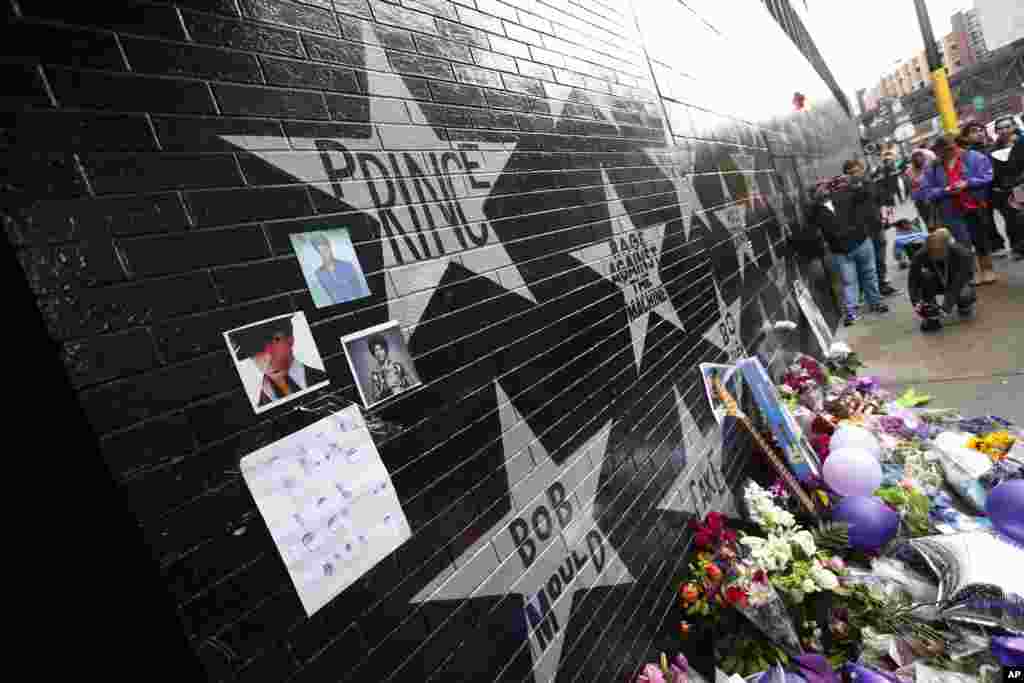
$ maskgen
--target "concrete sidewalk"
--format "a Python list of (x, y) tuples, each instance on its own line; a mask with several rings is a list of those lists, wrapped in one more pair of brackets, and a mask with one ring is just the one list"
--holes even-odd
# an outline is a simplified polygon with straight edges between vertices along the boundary
[[(891, 312), (885, 315), (867, 314), (851, 327), (840, 326), (837, 337), (849, 343), (867, 365), (861, 372), (879, 377), (886, 389), (899, 390), (911, 386), (934, 397), (931, 407), (957, 408), (966, 415), (995, 414), (1024, 425), (1024, 346), (1019, 342), (1024, 335), (1024, 262), (1005, 258), (995, 260), (999, 282), (978, 288), (978, 304), (974, 319), (961, 321), (955, 312), (939, 332), (927, 334), (920, 333), (918, 319), (911, 308), (907, 292), (907, 270), (900, 270), (892, 258), (892, 233), (890, 229), (887, 246), (890, 281), (900, 292), (887, 299)], [(910, 202), (898, 210), (898, 216), (914, 219), (917, 213)]]

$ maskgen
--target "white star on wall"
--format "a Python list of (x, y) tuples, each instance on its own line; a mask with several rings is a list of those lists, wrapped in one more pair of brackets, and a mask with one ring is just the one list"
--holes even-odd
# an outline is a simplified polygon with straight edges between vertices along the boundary
[(728, 356), (728, 364), (746, 356), (741, 339), (740, 325), (742, 308), (742, 297), (737, 297), (731, 304), (726, 304), (717, 281), (713, 279), (716, 301), (719, 313), (718, 318), (712, 322), (704, 333), (703, 338), (722, 351)]
[[(694, 477), (699, 460), (707, 453), (710, 459), (720, 458), (721, 442), (721, 433), (716, 429), (712, 429), (707, 435), (702, 432), (677, 387), (673, 385), (673, 393), (680, 422), (686, 455), (686, 463), (671, 487), (657, 507), (661, 509), (680, 512), (693, 510), (692, 498), (695, 494), (687, 485)], [(690, 390), (700, 390), (697, 386)]]
[[(495, 382), (503, 435), (503, 445), (512, 509), (485, 535), (463, 552), (450, 568), (439, 575), (413, 598), (414, 603), (516, 594), (523, 594), (537, 683), (553, 681), (556, 677), (575, 592), (601, 586), (620, 585), (636, 581), (598, 528), (594, 516), (594, 502), (612, 422), (607, 423), (559, 467), (509, 400), (499, 382)], [(572, 516), (568, 518), (567, 509), (552, 502), (552, 487), (560, 487), (565, 495), (555, 494), (554, 501), (566, 500)], [(546, 614), (555, 622), (535, 627), (530, 617)], [(524, 548), (530, 548), (528, 563), (524, 557)], [(526, 541), (517, 545), (526, 533)]]
[(725, 174), (719, 171), (721, 186), (726, 205), (712, 211), (731, 234), (737, 254), (741, 279), (745, 279), (745, 270), (747, 261), (756, 261), (756, 257), (752, 243), (746, 232), (747, 222), (747, 206), (743, 203), (737, 203), (732, 196), (725, 179)]
[(693, 160), (692, 156), (687, 149), (674, 145), (670, 150), (653, 148), (644, 150), (672, 183), (675, 188), (683, 223), (685, 241), (689, 242), (692, 228), (693, 215), (699, 211), (703, 211), (702, 204), (692, 182)]
[(685, 332), (684, 326), (671, 302), (661, 279), (659, 264), (665, 238), (666, 224), (662, 223), (638, 229), (630, 219), (628, 213), (606, 171), (602, 168), (602, 179), (609, 197), (609, 211), (612, 233), (610, 238), (572, 252), (573, 256), (616, 285), (624, 296), (630, 321), (629, 325), (636, 364), (640, 370), (650, 312), (656, 312), (665, 320)]
[[(457, 263), (536, 303), (535, 298), (484, 213), (487, 195), (509, 161), (514, 143), (453, 143), (439, 138), (400, 76), (395, 76), (381, 50), (366, 50), (371, 137), (321, 137), (291, 138), (295, 152), (269, 151), (266, 139), (228, 135), (222, 138), (305, 183), (312, 184), (376, 218), (380, 225), (389, 313), (391, 318), (401, 321), (410, 337), (451, 262)], [(377, 44), (371, 29), (363, 21), (362, 42)], [(425, 174), (418, 174), (409, 164), (415, 163)], [(345, 227), (345, 217), (339, 217), (338, 227)], [(406, 177), (399, 180), (398, 176), (421, 176), (419, 181)], [(409, 125), (406, 110), (416, 125)]]
[(772, 278), (779, 292), (781, 299), (783, 314), (783, 319), (796, 322), (797, 321), (791, 316), (795, 316), (794, 309), (795, 305), (793, 300), (794, 292), (787, 265), (787, 261), (783, 258), (778, 259), (772, 271)]

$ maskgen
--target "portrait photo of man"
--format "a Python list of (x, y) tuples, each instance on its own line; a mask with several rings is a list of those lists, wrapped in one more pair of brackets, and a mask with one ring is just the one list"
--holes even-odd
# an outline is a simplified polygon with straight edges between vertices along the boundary
[(293, 248), (300, 262), (301, 267), (315, 305), (319, 308), (340, 304), (367, 297), (371, 293), (350, 238), (348, 229), (340, 228), (333, 230), (294, 234), (290, 236)]
[(279, 317), (224, 333), (247, 393), (256, 414), (330, 384), (304, 314), (297, 313)]
[(343, 338), (342, 342), (364, 404), (367, 408), (397, 396), (421, 383), (412, 361), (399, 322), (390, 322)]

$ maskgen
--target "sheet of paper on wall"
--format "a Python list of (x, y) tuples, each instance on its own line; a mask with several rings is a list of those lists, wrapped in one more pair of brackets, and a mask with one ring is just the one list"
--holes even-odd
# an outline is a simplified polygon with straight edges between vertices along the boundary
[(412, 532), (359, 407), (353, 405), (246, 456), (240, 463), (242, 474), (287, 568), (308, 616), (312, 615), (407, 540)]

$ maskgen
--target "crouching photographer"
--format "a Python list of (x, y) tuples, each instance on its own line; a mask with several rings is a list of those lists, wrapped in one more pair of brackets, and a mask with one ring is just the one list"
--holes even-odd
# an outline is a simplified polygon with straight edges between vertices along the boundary
[[(955, 242), (950, 232), (943, 227), (929, 234), (924, 249), (919, 250), (912, 260), (909, 277), (909, 295), (916, 312), (922, 318), (921, 331), (929, 332), (941, 329), (943, 316), (951, 314), (955, 304), (961, 317), (969, 317), (973, 315), (977, 299), (974, 283), (974, 256), (968, 248)], [(940, 294), (944, 298), (941, 308), (935, 301)]]

